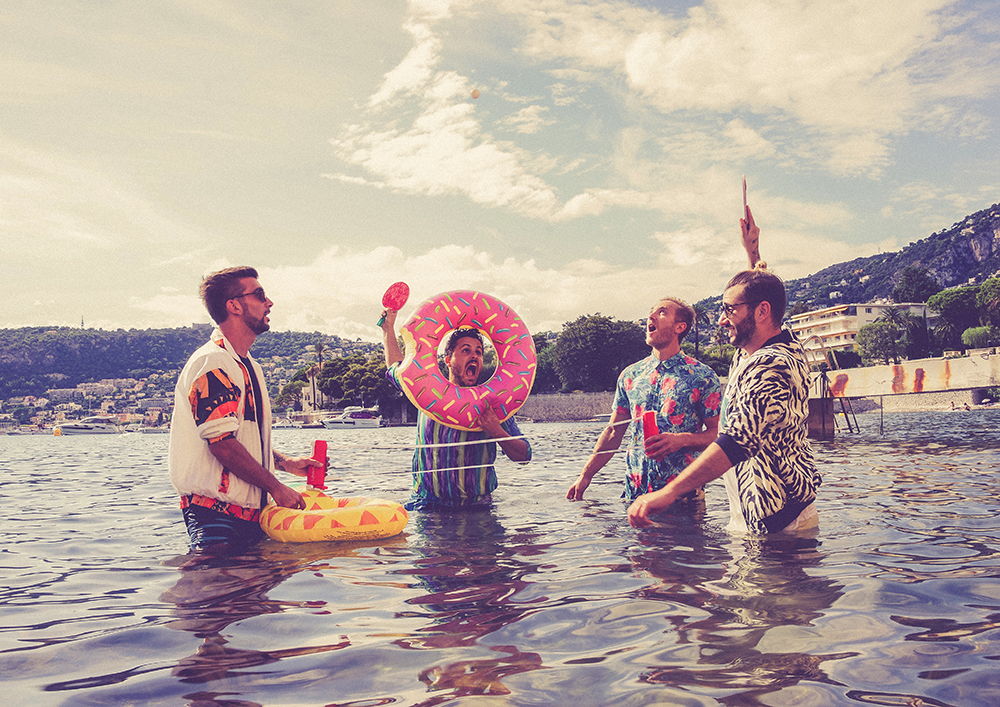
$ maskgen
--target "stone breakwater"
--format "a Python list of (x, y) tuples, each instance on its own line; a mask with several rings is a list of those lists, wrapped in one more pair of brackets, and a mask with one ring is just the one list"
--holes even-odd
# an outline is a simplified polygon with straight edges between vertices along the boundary
[(537, 422), (562, 422), (588, 420), (611, 413), (614, 396), (613, 390), (605, 392), (537, 393), (530, 395), (518, 413), (519, 417), (530, 419)]
[[(518, 418), (525, 418), (538, 422), (567, 422), (589, 420), (610, 414), (615, 392), (537, 393), (530, 395), (518, 413)], [(931, 393), (890, 395), (856, 399), (852, 401), (856, 412), (875, 411), (881, 406), (884, 411), (891, 412), (941, 410), (952, 410), (952, 402), (959, 410), (967, 404), (974, 407), (981, 403), (986, 390), (961, 390)], [(839, 405), (833, 408), (839, 412)]]

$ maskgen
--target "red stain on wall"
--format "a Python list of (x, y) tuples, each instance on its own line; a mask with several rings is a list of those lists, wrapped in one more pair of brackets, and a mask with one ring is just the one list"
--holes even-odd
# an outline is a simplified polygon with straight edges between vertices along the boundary
[(905, 385), (905, 371), (902, 365), (892, 365), (893, 372), (892, 389), (893, 393), (901, 393), (906, 392)]
[(923, 392), (924, 383), (925, 377), (925, 372), (923, 368), (917, 368), (915, 372), (913, 390), (916, 393)]

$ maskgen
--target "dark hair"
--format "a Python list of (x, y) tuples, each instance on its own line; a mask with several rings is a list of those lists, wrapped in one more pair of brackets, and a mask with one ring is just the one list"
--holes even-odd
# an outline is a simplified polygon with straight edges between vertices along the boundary
[(674, 319), (683, 323), (687, 326), (684, 331), (678, 334), (678, 342), (681, 342), (684, 338), (691, 330), (693, 326), (695, 315), (694, 309), (684, 302), (672, 297), (665, 297), (659, 300), (669, 302), (674, 305)]
[(780, 326), (783, 320), (787, 303), (784, 283), (780, 278), (766, 270), (746, 270), (738, 273), (730, 280), (726, 287), (727, 290), (738, 285), (744, 285), (743, 298), (748, 302), (753, 303), (768, 302), (770, 306), (772, 323), (776, 326)]
[(227, 302), (241, 294), (243, 289), (240, 280), (247, 278), (258, 278), (258, 272), (254, 268), (247, 266), (239, 266), (224, 269), (210, 274), (204, 278), (200, 286), (199, 291), (203, 301), (212, 319), (219, 324), (225, 322), (228, 318)]
[(479, 330), (471, 328), (455, 329), (447, 340), (445, 351), (445, 356), (450, 357), (461, 338), (474, 338), (483, 346), (483, 337)]

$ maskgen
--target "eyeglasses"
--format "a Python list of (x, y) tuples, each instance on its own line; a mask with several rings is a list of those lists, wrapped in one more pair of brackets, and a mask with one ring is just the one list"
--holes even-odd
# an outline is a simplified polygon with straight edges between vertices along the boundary
[(258, 288), (250, 292), (240, 294), (233, 297), (230, 299), (236, 299), (245, 297), (249, 296), (253, 296), (261, 302), (265, 302), (267, 298), (264, 290), (262, 287), (258, 287)]
[(760, 301), (753, 302), (749, 301), (744, 301), (731, 304), (722, 304), (721, 309), (724, 316), (731, 317), (735, 312), (737, 307), (745, 305), (754, 307), (760, 303)]

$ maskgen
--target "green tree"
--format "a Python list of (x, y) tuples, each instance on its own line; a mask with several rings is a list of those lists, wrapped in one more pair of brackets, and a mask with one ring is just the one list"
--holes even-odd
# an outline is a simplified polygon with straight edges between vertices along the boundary
[(931, 343), (926, 317), (913, 314), (906, 314), (904, 322), (904, 334), (903, 338), (904, 352), (907, 359), (916, 359), (925, 358), (930, 355)]
[(694, 358), (700, 360), (699, 355), (700, 333), (700, 325), (710, 326), (712, 322), (711, 315), (712, 310), (705, 304), (697, 303), (692, 305), (695, 315), (693, 322), (693, 336)]
[(981, 326), (967, 329), (963, 332), (961, 337), (962, 341), (966, 346), (976, 349), (992, 347), (1000, 344), (1000, 329), (992, 326)]
[(344, 393), (344, 399), (350, 399), (364, 406), (382, 403), (400, 397), (399, 391), (386, 377), (386, 368), (383, 355), (375, 354), (368, 359), (350, 366), (344, 374), (341, 381)]
[(1000, 326), (1000, 278), (990, 278), (981, 285), (977, 294), (976, 303), (979, 310), (981, 323)]
[(560, 390), (561, 382), (555, 367), (554, 359), (555, 349), (554, 343), (549, 343), (549, 337), (545, 334), (535, 334), (533, 338), (536, 349), (536, 373), (531, 392), (554, 392)]
[(620, 371), (626, 366), (647, 356), (650, 348), (645, 344), (645, 332), (642, 326), (633, 321), (616, 320), (599, 314), (585, 315), (565, 325), (556, 342), (553, 363), (565, 390), (603, 391), (614, 390)]
[(891, 362), (899, 363), (900, 357), (900, 345), (899, 340), (901, 332), (892, 323), (882, 320), (878, 320), (861, 328), (856, 337), (855, 343), (859, 353), (865, 365), (874, 365), (879, 362), (887, 364)]
[(295, 409), (301, 409), (300, 403), (301, 401), (301, 390), (305, 387), (306, 383), (300, 380), (292, 380), (283, 387), (275, 400), (276, 407), (283, 408), (291, 407)]
[(317, 387), (322, 393), (332, 399), (338, 400), (346, 396), (344, 383), (347, 373), (352, 367), (365, 364), (366, 358), (358, 353), (350, 356), (332, 359), (326, 363), (317, 380)]
[(939, 314), (939, 323), (935, 331), (943, 337), (941, 342), (944, 347), (956, 347), (960, 345), (960, 335), (967, 329), (979, 325), (979, 310), (977, 306), (978, 286), (973, 286), (948, 289), (938, 293), (929, 298), (927, 303), (930, 308)]
[(892, 293), (893, 301), (899, 303), (924, 303), (932, 296), (940, 292), (942, 288), (928, 273), (926, 269), (916, 267), (912, 265), (907, 265), (902, 270), (897, 284)]

